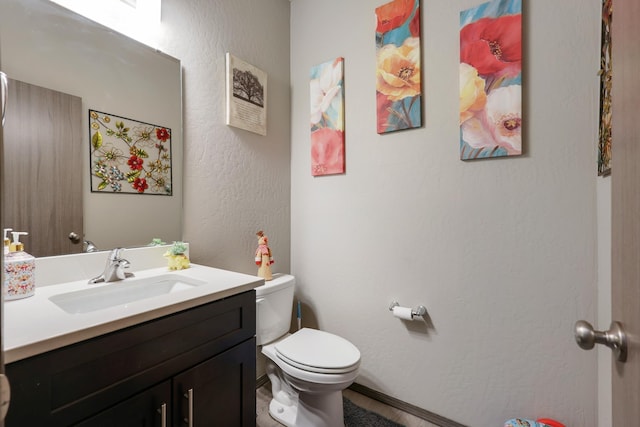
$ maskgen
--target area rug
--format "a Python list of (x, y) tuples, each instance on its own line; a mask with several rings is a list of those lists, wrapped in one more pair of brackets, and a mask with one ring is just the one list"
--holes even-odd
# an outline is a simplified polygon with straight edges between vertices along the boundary
[(360, 407), (356, 405), (348, 399), (343, 397), (344, 419), (345, 427), (405, 427), (378, 414)]

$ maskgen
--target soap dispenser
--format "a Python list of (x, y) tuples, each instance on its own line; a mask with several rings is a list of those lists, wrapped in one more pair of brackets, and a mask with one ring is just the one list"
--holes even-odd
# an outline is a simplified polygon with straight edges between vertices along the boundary
[(4, 237), (4, 256), (6, 256), (9, 252), (10, 244), (10, 240), (8, 237), (8, 232), (13, 231), (11, 228), (5, 228), (3, 233)]
[(34, 295), (35, 291), (35, 257), (25, 252), (23, 243), (19, 241), (21, 235), (29, 234), (25, 232), (12, 232), (13, 242), (11, 243), (9, 253), (5, 256), (4, 263), (4, 267), (5, 271), (3, 291), (5, 300), (11, 300), (25, 298)]

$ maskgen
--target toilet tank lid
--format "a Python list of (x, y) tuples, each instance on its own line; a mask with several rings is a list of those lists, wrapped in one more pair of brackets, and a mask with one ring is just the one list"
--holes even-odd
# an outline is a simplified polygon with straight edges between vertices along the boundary
[(323, 331), (308, 328), (304, 328), (275, 344), (275, 349), (279, 355), (301, 367), (316, 368), (339, 370), (351, 369), (359, 364), (360, 360), (360, 353), (356, 346), (347, 340), (339, 336)]
[(255, 288), (256, 294), (256, 298), (281, 290), (288, 287), (293, 287), (295, 284), (295, 277), (291, 275), (287, 274), (278, 273), (273, 275), (273, 279), (269, 281), (265, 281), (265, 284)]

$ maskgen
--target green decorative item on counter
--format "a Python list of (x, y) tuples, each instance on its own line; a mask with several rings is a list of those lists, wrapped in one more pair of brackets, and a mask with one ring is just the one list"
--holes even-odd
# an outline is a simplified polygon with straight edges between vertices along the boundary
[(147, 245), (150, 246), (159, 246), (167, 244), (159, 238), (153, 238), (151, 242)]
[(188, 245), (183, 242), (174, 242), (172, 246), (164, 255), (168, 260), (168, 268), (171, 270), (180, 270), (189, 268), (190, 264), (189, 258), (186, 253), (188, 249)]

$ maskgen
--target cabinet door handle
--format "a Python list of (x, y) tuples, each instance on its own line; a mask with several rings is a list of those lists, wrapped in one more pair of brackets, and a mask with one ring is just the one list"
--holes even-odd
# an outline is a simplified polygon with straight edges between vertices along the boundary
[(161, 415), (161, 427), (167, 427), (167, 407), (166, 403), (163, 403), (158, 411)]
[(189, 427), (193, 427), (193, 390), (191, 387), (184, 395), (185, 399), (186, 397), (188, 401), (188, 417), (184, 419), (184, 421), (188, 426)]

